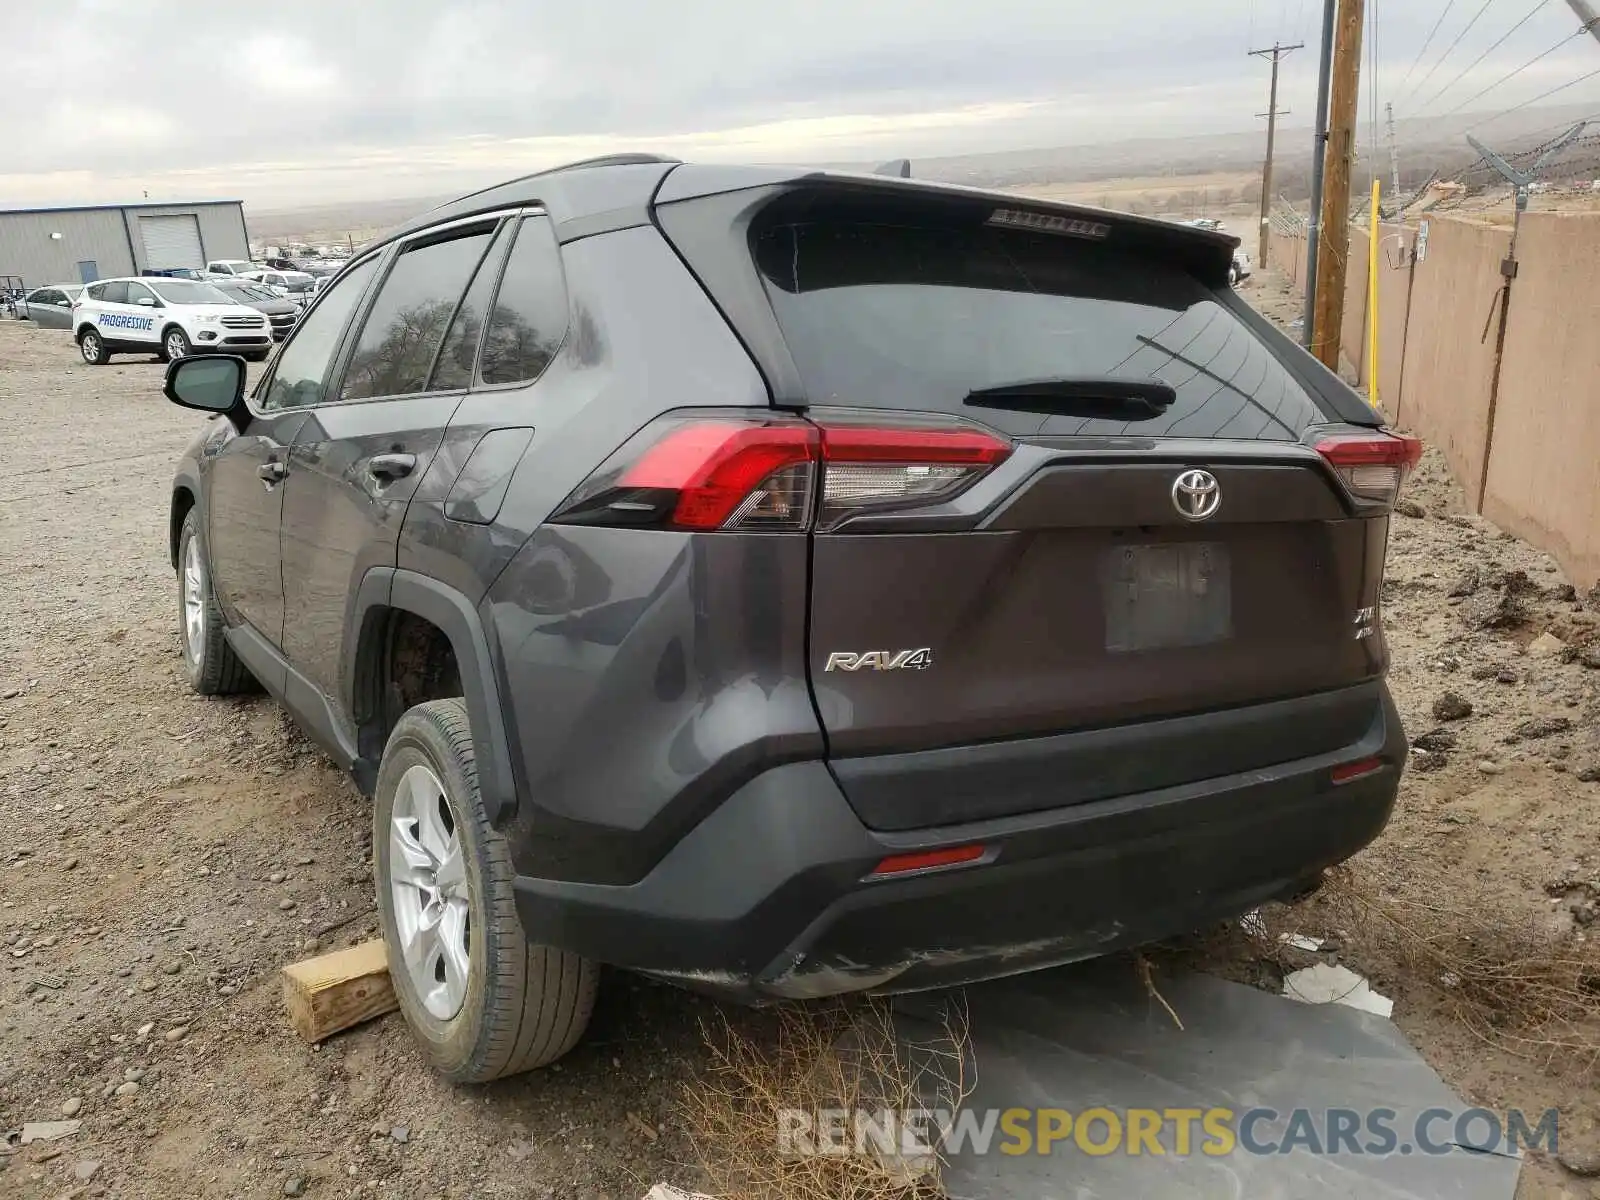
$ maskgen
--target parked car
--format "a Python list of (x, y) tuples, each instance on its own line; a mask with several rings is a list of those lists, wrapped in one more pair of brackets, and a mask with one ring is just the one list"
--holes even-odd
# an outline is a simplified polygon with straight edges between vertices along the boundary
[(279, 256), (280, 257), (268, 257), (263, 260), (263, 265), (273, 270), (289, 272), (301, 272), (306, 269), (295, 261), (288, 258)]
[(311, 275), (301, 272), (261, 270), (243, 274), (240, 278), (253, 281), (271, 290), (273, 294), (303, 307), (312, 296), (314, 279)]
[(205, 282), (143, 277), (103, 280), (87, 285), (70, 313), (83, 360), (94, 365), (105, 365), (115, 353), (154, 354), (165, 360), (216, 352), (239, 354), (254, 360), (264, 359), (273, 345), (265, 315), (240, 305)]
[(243, 260), (214, 260), (207, 263), (206, 273), (234, 276), (246, 275), (264, 269), (261, 264)]
[(212, 285), (218, 291), (238, 303), (254, 309), (267, 316), (274, 342), (284, 340), (296, 322), (301, 310), (300, 306), (286, 299), (281, 298), (263, 286), (241, 279), (217, 280)]
[(30, 320), (42, 328), (72, 329), (72, 306), (84, 285), (64, 283), (50, 285), (35, 289), (27, 294), (19, 304), (17, 315), (20, 319)]
[(251, 391), (236, 359), (180, 361), (166, 372), (169, 399), (216, 415), (178, 462), (169, 517), (186, 673), (201, 694), (265, 687), (371, 796), (380, 922), (402, 1011), (432, 1064), (452, 1080), (485, 1080), (552, 1062), (576, 1042), (589, 1018), (601, 963), (751, 1001), (926, 988), (1069, 962), (1188, 930), (1308, 890), (1385, 826), (1408, 750), (1388, 688), (1379, 596), (1389, 516), (1420, 445), (1381, 427), (1377, 413), (1227, 287), (1233, 239), (1152, 219), (905, 179), (680, 163), (629, 155), (524, 178), (429, 212), (366, 250), (324, 290)]
[(1249, 256), (1241, 246), (1235, 246), (1232, 255), (1232, 263), (1230, 271), (1230, 283), (1235, 284), (1251, 276), (1253, 269)]
[(194, 280), (203, 280), (206, 276), (206, 272), (194, 268), (178, 267), (170, 268), (149, 268), (143, 271), (142, 275), (146, 277), (161, 277), (180, 278)]

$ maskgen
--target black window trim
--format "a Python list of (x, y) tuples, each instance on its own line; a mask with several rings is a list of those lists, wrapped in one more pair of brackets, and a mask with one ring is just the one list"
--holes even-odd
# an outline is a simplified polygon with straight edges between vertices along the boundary
[[(425, 377), (424, 395), (448, 395), (467, 392), (468, 387), (437, 388), (431, 387), (451, 332), (469, 293), (491, 255), (495, 253), (502, 233), (518, 219), (508, 216), (497, 222), (479, 259), (469, 274), (464, 288), (444, 327), (444, 334), (429, 364)], [(490, 294), (489, 313), (492, 313), (493, 298), (498, 294), (499, 281), (511, 248), (515, 245), (515, 231), (498, 252), (500, 256)], [(483, 339), (489, 322), (486, 318), (479, 330), (477, 341), (473, 348), (472, 359), (474, 378)]]
[(549, 225), (561, 291), (569, 306), (567, 317), (561, 337), (551, 352), (551, 363), (555, 361), (571, 332), (570, 295), (567, 284), (560, 240), (556, 233), (554, 222), (546, 210), (540, 208), (522, 210), (515, 235), (511, 240), (502, 259), (488, 308), (489, 318), (485, 320), (474, 362), (473, 381), (468, 390), (473, 394), (485, 394), (529, 387), (537, 383), (549, 369), (549, 364), (537, 375), (529, 379), (493, 384), (484, 382), (481, 377), (481, 354), (501, 288), (524, 221), (531, 217), (543, 217)]

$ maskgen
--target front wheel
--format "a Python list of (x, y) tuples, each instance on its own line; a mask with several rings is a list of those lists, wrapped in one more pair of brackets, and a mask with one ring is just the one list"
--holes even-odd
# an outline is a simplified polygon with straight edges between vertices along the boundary
[(84, 330), (79, 336), (78, 342), (83, 360), (90, 365), (104, 365), (109, 362), (110, 356), (103, 339), (97, 330), (90, 328)]
[(414, 706), (398, 721), (384, 752), (376, 787), (373, 841), (380, 922), (399, 1006), (433, 1068), (454, 1082), (481, 1083), (549, 1064), (568, 1052), (584, 1032), (593, 1009), (598, 973), (596, 965), (570, 952), (530, 943), (517, 915), (512, 885), (514, 873), (503, 837), (489, 823), (480, 798), (472, 739), (464, 701), (452, 698)]
[(181, 639), (185, 674), (193, 691), (205, 695), (235, 694), (255, 690), (255, 680), (224, 639), (222, 616), (212, 589), (208, 567), (198, 535), (196, 510), (192, 509), (185, 516), (178, 543), (178, 581)]
[(177, 327), (171, 327), (163, 334), (162, 349), (162, 357), (164, 361), (175, 361), (189, 356), (192, 352), (191, 343), (182, 329)]

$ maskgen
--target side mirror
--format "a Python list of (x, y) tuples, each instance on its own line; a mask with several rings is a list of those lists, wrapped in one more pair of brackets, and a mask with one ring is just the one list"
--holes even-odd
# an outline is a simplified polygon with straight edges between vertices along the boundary
[(154, 307), (155, 303), (154, 298), (147, 296), (143, 296), (136, 299), (135, 303), (140, 306), (149, 307)]
[(244, 412), (244, 389), (246, 378), (246, 364), (241, 357), (228, 355), (174, 359), (167, 367), (163, 392), (170, 401), (180, 406), (210, 413), (229, 415)]

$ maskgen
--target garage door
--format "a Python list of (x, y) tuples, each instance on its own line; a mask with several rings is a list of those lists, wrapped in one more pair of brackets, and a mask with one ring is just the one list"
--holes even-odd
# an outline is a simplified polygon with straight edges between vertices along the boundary
[(205, 264), (197, 217), (192, 214), (139, 217), (139, 222), (146, 258), (146, 267), (160, 269), (178, 267), (203, 268)]

